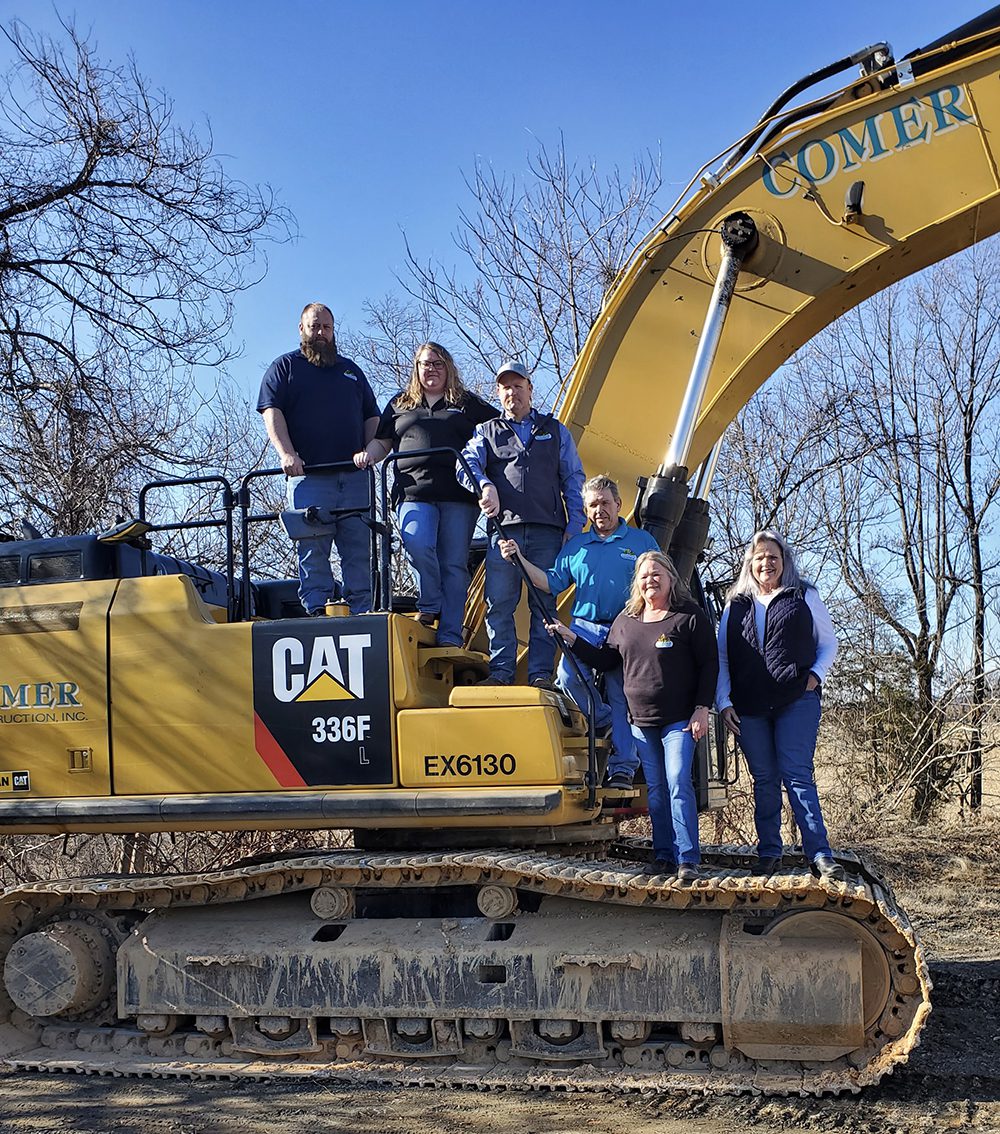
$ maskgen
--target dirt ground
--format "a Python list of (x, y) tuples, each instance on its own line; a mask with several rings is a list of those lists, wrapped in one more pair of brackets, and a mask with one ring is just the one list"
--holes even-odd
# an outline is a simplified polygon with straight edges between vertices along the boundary
[(818, 1099), (649, 1095), (526, 1094), (355, 1088), (335, 1081), (308, 1083), (129, 1080), (41, 1074), (0, 1076), (0, 1133), (11, 1134), (57, 1131), (103, 1134), (296, 1134), (327, 1132), (422, 1134), (491, 1134), (513, 1130), (521, 1134), (734, 1134), (741, 1132), (839, 1131), (848, 1134), (916, 1134), (928, 1131), (1000, 1131), (1000, 820), (938, 829), (904, 830), (855, 846), (881, 867), (891, 880), (926, 944), (935, 985), (934, 1009), (920, 1046), (907, 1066), (862, 1095)]

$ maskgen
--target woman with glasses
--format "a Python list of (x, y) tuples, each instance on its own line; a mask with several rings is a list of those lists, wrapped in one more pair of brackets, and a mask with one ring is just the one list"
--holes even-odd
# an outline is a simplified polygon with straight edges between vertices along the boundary
[(783, 786), (792, 807), (805, 854), (817, 875), (842, 882), (845, 872), (832, 856), (814, 777), (814, 756), (821, 711), (821, 685), (838, 653), (831, 617), (813, 585), (800, 578), (790, 545), (772, 530), (757, 531), (745, 552), (739, 577), (729, 592), (719, 627), (720, 674), (715, 703), (727, 728), (737, 737), (753, 778), (758, 857), (752, 872), (768, 876), (782, 867), (781, 815)]
[[(456, 482), (454, 452), (402, 458), (396, 463), (393, 496), (403, 545), (416, 579), (418, 591), (417, 605), (421, 622), (429, 626), (438, 623), (437, 644), (444, 646), (463, 645), (463, 619), (469, 584), (468, 555), (479, 511), (477, 499)], [(442, 345), (427, 341), (416, 350), (408, 386), (391, 399), (365, 452), (365, 466), (379, 462), (391, 451), (405, 452), (444, 447), (461, 452), (477, 425), (498, 415), (498, 409), (464, 387), (451, 354)]]

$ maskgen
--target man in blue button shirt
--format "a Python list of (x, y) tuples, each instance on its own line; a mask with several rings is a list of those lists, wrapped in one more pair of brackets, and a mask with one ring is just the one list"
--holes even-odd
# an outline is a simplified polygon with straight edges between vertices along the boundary
[[(584, 520), (581, 491), (585, 476), (571, 435), (557, 419), (532, 408), (533, 388), (529, 371), (518, 362), (509, 362), (500, 367), (495, 380), (502, 416), (478, 425), (463, 454), (474, 475), (476, 484), (470, 483), (459, 464), (459, 481), (479, 495), (480, 508), (486, 516), (499, 518), (509, 536), (517, 540), (531, 560), (546, 568), (552, 565), (565, 541), (582, 531)], [(487, 550), (485, 588), (486, 626), (490, 647), (490, 684), (507, 685), (513, 683), (517, 658), (515, 614), (523, 585), (518, 565), (503, 558), (495, 533)], [(552, 679), (556, 645), (545, 629), (546, 616), (531, 606), (528, 654), (528, 678), (531, 685), (553, 689)]]
[[(612, 623), (627, 602), (636, 560), (643, 552), (659, 548), (651, 533), (630, 527), (620, 516), (621, 500), (617, 483), (607, 476), (595, 476), (583, 486), (584, 509), (591, 528), (567, 542), (550, 570), (544, 571), (524, 557), (514, 539), (501, 542), (501, 553), (512, 561), (519, 553), (530, 580), (540, 589), (557, 595), (573, 584), (575, 589), (570, 629), (594, 645), (603, 645)], [(638, 762), (623, 686), (623, 672), (620, 667), (605, 673), (605, 702), (596, 689), (592, 674), (579, 663), (579, 668), (594, 695), (595, 728), (611, 727), (612, 748), (605, 785), (618, 789), (630, 787)], [(589, 700), (576, 670), (563, 655), (559, 662), (558, 685), (587, 713)]]

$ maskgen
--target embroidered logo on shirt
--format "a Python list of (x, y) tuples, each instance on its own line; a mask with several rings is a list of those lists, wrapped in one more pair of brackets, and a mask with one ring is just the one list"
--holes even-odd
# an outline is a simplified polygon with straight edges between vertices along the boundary
[(624, 559), (629, 559), (633, 560), (637, 558), (636, 551), (626, 548), (621, 551), (620, 555)]
[(672, 648), (673, 644), (672, 640), (668, 639), (665, 634), (661, 634), (655, 643), (655, 648), (660, 649)]
[(541, 434), (536, 434), (534, 439), (538, 441), (543, 441), (552, 439), (552, 433), (547, 433), (543, 434), (539, 433)]

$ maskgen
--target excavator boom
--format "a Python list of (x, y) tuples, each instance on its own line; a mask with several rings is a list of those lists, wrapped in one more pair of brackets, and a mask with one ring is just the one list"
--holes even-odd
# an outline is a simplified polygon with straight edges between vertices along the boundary
[(758, 244), (742, 266), (689, 445), (688, 468), (701, 464), (750, 397), (792, 354), (840, 315), (889, 285), (995, 233), (1000, 227), (1000, 92), (998, 86), (1000, 7), (897, 63), (893, 62), (796, 112), (782, 111), (764, 127), (764, 136), (720, 179), (705, 171), (697, 188), (677, 204), (641, 244), (610, 291), (563, 392), (559, 415), (575, 435), (585, 469), (614, 471), (625, 486), (660, 466), (673, 435), (664, 438), (664, 429), (677, 422), (702, 335), (703, 323), (722, 255), (720, 231), (726, 218), (740, 212), (754, 221)]

